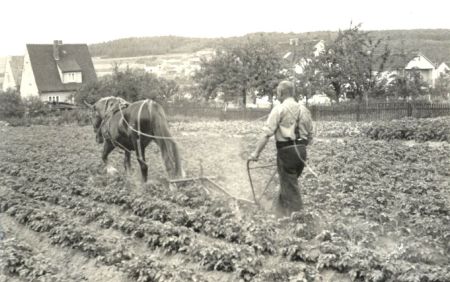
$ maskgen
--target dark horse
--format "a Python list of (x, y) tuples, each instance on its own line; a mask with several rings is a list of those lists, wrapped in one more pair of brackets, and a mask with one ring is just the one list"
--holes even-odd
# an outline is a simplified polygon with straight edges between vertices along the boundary
[(140, 167), (143, 180), (146, 183), (148, 175), (148, 167), (145, 160), (145, 149), (150, 142), (154, 140), (158, 144), (169, 177), (174, 178), (182, 177), (184, 174), (181, 163), (178, 147), (176, 143), (170, 134), (167, 120), (163, 108), (159, 104), (152, 100), (143, 100), (132, 103), (130, 103), (119, 97), (106, 97), (101, 99), (92, 105), (85, 102), (92, 110), (92, 120), (97, 143), (104, 143), (102, 159), (106, 166), (108, 156), (114, 148), (118, 147), (123, 149), (125, 155), (124, 164), (126, 172), (130, 169), (130, 161), (131, 151), (135, 151)]

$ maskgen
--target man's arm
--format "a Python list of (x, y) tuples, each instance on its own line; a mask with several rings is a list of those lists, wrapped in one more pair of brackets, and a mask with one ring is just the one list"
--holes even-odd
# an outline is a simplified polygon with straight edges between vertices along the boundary
[(270, 138), (271, 137), (264, 134), (259, 140), (257, 144), (257, 146), (254, 152), (250, 155), (249, 160), (253, 161), (257, 161), (261, 152), (265, 147), (267, 143)]
[(271, 136), (274, 135), (279, 125), (280, 117), (280, 112), (281, 108), (278, 106), (274, 108), (273, 108), (267, 120), (263, 135), (262, 135), (258, 141), (255, 151), (250, 155), (249, 160), (253, 161), (257, 161), (259, 158), (260, 153), (262, 152)]
[(302, 134), (307, 136), (308, 144), (312, 144), (314, 136), (314, 129), (312, 119), (310, 112), (306, 107), (302, 106), (300, 113), (299, 122), (299, 130)]

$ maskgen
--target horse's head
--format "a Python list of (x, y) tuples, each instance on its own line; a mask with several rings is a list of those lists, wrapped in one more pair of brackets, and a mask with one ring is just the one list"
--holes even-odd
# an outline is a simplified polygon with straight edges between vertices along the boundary
[(108, 116), (111, 113), (123, 105), (128, 104), (124, 99), (117, 97), (105, 97), (102, 98), (92, 105), (86, 102), (85, 103), (91, 110), (91, 119), (93, 126), (94, 131), (96, 134), (96, 139), (97, 143), (103, 143), (104, 141), (103, 135), (101, 131), (101, 127), (103, 122)]

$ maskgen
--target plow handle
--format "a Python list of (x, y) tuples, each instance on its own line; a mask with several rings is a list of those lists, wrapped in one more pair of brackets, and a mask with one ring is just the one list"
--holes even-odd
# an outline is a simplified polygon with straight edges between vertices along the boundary
[(251, 170), (250, 165), (251, 160), (247, 160), (247, 169), (249, 180), (250, 185), (252, 192), (255, 204), (259, 206), (259, 202), (257, 201), (255, 193), (253, 184), (250, 171)]

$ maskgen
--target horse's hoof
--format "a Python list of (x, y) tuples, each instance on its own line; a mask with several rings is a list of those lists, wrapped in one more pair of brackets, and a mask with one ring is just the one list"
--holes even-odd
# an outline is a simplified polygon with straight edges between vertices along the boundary
[(113, 167), (107, 167), (106, 170), (108, 174), (113, 175), (118, 173), (118, 170)]

